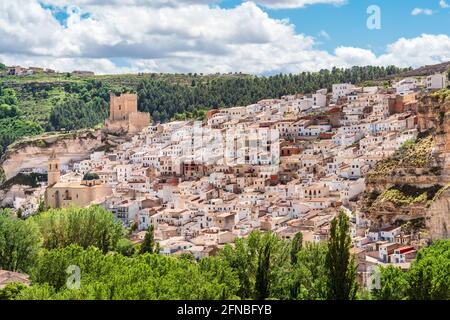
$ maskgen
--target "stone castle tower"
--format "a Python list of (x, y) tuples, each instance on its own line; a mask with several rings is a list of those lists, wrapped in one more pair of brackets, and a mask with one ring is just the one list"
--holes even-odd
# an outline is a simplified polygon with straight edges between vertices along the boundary
[(114, 94), (110, 94), (110, 116), (105, 122), (106, 129), (110, 131), (124, 131), (130, 133), (136, 133), (149, 126), (151, 122), (150, 115), (149, 113), (138, 111), (138, 96), (135, 94), (121, 94), (119, 97)]
[(51, 186), (59, 182), (60, 178), (60, 162), (54, 151), (53, 152), (48, 161), (48, 185)]
[(110, 121), (121, 121), (129, 119), (130, 114), (138, 112), (137, 107), (138, 103), (137, 94), (124, 94), (117, 96), (114, 94), (110, 94)]

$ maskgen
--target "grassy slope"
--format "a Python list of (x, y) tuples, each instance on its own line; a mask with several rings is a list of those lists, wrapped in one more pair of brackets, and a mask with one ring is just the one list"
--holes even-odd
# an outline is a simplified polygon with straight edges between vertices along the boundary
[(197, 84), (213, 80), (219, 77), (251, 77), (243, 74), (221, 75), (209, 75), (205, 76), (190, 74), (144, 74), (140, 75), (134, 74), (110, 75), (88, 76), (83, 77), (70, 75), (70, 77), (64, 74), (53, 75), (37, 74), (38, 75), (25, 76), (21, 77), (13, 76), (0, 77), (0, 86), (15, 89), (19, 100), (19, 108), (26, 119), (38, 122), (44, 127), (47, 123), (52, 109), (57, 103), (74, 94), (65, 91), (64, 85), (75, 83), (83, 83), (92, 80), (100, 81), (109, 86), (112, 90), (119, 89), (123, 89), (135, 91), (140, 81), (147, 78), (162, 80), (169, 83), (173, 83), (190, 85), (194, 79)]

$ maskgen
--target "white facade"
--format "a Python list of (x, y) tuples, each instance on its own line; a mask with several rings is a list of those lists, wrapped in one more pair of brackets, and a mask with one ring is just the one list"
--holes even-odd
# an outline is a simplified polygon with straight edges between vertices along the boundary
[(333, 100), (335, 101), (342, 97), (344, 97), (351, 93), (355, 88), (355, 86), (351, 84), (347, 83), (342, 83), (344, 84), (333, 84), (332, 88), (333, 94)]
[(426, 82), (427, 89), (431, 90), (442, 89), (447, 87), (447, 80), (446, 75), (442, 74), (437, 74), (429, 76), (428, 75)]

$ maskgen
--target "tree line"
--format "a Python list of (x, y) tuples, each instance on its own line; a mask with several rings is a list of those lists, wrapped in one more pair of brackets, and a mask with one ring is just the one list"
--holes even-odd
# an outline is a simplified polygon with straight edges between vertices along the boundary
[(19, 138), (25, 136), (30, 136), (42, 133), (45, 130), (38, 124), (23, 117), (18, 106), (19, 102), (15, 91), (9, 88), (2, 88), (0, 85), (0, 157), (9, 145)]
[[(29, 273), (33, 284), (29, 287), (13, 283), (0, 291), (0, 299), (186, 299), (190, 300), (215, 299), (349, 300), (360, 299), (449, 299), (450, 278), (447, 271), (450, 261), (450, 240), (437, 241), (430, 247), (420, 251), (410, 270), (405, 272), (393, 267), (383, 268), (381, 272), (381, 285), (370, 293), (358, 286), (355, 257), (351, 252), (350, 224), (347, 215), (341, 211), (332, 221), (329, 240), (321, 243), (304, 243), (300, 232), (292, 239), (282, 239), (270, 232), (253, 231), (247, 238), (238, 238), (233, 246), (227, 245), (217, 255), (196, 260), (190, 253), (177, 256), (167, 256), (159, 254), (160, 250), (154, 239), (154, 228), (150, 226), (143, 243), (135, 245), (124, 237), (128, 233), (111, 213), (97, 206), (87, 208), (73, 208), (47, 211), (26, 220), (19, 219), (6, 210), (0, 212), (0, 268), (9, 270)], [(68, 266), (77, 266), (81, 272), (79, 287), (73, 289), (67, 285)]]
[(139, 110), (151, 113), (153, 121), (160, 122), (168, 121), (175, 117), (182, 118), (179, 114), (191, 113), (197, 110), (249, 105), (265, 98), (279, 98), (285, 95), (300, 93), (310, 93), (322, 88), (331, 89), (333, 83), (348, 83), (359, 84), (397, 74), (409, 70), (395, 67), (396, 66), (382, 67), (366, 66), (368, 67), (355, 67), (348, 69), (333, 68), (332, 70), (322, 70), (318, 72), (305, 72), (298, 74), (283, 74), (267, 77), (248, 76), (244, 77), (219, 77), (212, 80), (201, 78), (192, 81), (190, 86), (184, 84), (172, 83), (155, 79), (144, 79), (139, 84), (137, 90), (139, 97)]

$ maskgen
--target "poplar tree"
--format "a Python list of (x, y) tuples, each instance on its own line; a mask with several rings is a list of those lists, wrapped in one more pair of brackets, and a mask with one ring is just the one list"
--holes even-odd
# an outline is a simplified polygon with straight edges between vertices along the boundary
[(141, 246), (140, 252), (141, 254), (150, 253), (156, 253), (155, 250), (156, 249), (154, 237), (154, 226), (152, 225), (150, 225), (145, 235), (144, 240)]
[(272, 235), (269, 235), (267, 240), (263, 242), (262, 246), (261, 246), (259, 255), (258, 260), (258, 266), (255, 279), (255, 298), (258, 300), (264, 300), (269, 297), (269, 287), (271, 267), (272, 240)]
[(292, 242), (290, 256), (291, 254), (291, 264), (294, 265), (297, 263), (297, 256), (298, 252), (302, 249), (303, 235), (301, 232), (298, 232), (294, 237), (293, 241)]
[(350, 253), (351, 245), (351, 238), (349, 234), (350, 224), (347, 215), (341, 210), (338, 215), (331, 221), (330, 239), (328, 243), (328, 250), (326, 258), (326, 267), (328, 276), (327, 283), (327, 292), (329, 300), (354, 300), (356, 296), (358, 286), (356, 281), (357, 269), (354, 258)]

